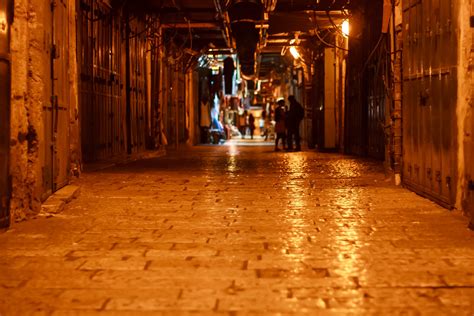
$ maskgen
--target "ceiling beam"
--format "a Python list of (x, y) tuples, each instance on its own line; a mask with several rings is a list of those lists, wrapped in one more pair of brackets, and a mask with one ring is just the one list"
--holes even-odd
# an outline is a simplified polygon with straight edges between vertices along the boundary
[(174, 15), (178, 13), (188, 14), (197, 13), (215, 13), (214, 11), (214, 7), (204, 8), (192, 8), (190, 7), (186, 8), (178, 9), (174, 7), (170, 7), (166, 8), (162, 8), (162, 9), (157, 8), (157, 10), (160, 14), (164, 15), (168, 14), (172, 14)]
[(308, 1), (297, 1), (296, 3), (293, 1), (278, 1), (276, 7), (275, 12), (284, 12), (307, 11), (305, 10), (316, 11), (339, 10), (350, 9), (354, 6), (353, 1), (347, 0), (320, 0), (316, 3), (313, 1), (306, 0)]
[(172, 23), (162, 24), (163, 29), (164, 28), (187, 28), (206, 29), (219, 29), (222, 27), (220, 23), (212, 22), (191, 22), (189, 23)]

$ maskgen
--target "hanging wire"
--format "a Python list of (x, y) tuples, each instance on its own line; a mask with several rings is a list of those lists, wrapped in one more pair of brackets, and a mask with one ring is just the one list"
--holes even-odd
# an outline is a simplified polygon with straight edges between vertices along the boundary
[[(326, 14), (329, 20), (333, 27), (336, 31), (337, 32), (341, 35), (348, 38), (353, 39), (355, 39), (348, 34), (345, 34), (337, 24), (335, 24), (335, 23), (331, 16), (330, 11), (326, 11)], [(346, 18), (345, 16), (344, 20), (348, 20), (348, 22), (350, 18), (348, 17)]]
[(385, 36), (384, 35), (386, 34), (382, 33), (381, 34), (376, 44), (371, 52), (368, 57), (361, 70), (361, 73), (363, 73), (366, 69), (374, 54), (379, 47), (383, 40)]
[(339, 45), (329, 43), (324, 40), (320, 35), (319, 33), (320, 29), (317, 19), (316, 11), (313, 10), (313, 20), (316, 27), (316, 31), (315, 33), (318, 38), (321, 42), (327, 46), (343, 50), (344, 51), (349, 51), (349, 50), (343, 47), (337, 46)]

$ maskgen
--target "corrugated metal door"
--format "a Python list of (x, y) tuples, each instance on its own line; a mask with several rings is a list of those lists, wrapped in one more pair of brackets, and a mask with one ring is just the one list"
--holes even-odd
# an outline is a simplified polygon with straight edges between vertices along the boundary
[(349, 154), (366, 155), (379, 159), (384, 159), (385, 140), (381, 122), (384, 118), (384, 106), (380, 100), (386, 93), (383, 89), (378, 88), (384, 84), (383, 79), (382, 64), (387, 63), (387, 54), (383, 53), (385, 43), (381, 33), (383, 0), (374, 0), (370, 1), (355, 1), (360, 9), (355, 10), (351, 22), (351, 33), (359, 35), (362, 40), (357, 40), (353, 37), (349, 38), (349, 52), (347, 62), (347, 73), (345, 107), (344, 112), (345, 116), (344, 125), (344, 151)]
[(319, 149), (324, 149), (324, 102), (324, 59), (325, 58), (321, 57), (316, 60), (314, 65), (315, 73), (313, 77), (313, 138), (315, 141), (315, 143)]
[(10, 57), (9, 53), (10, 39), (11, 5), (11, 1), (0, 0), (0, 228), (7, 227), (10, 222), (9, 202), (11, 186), (9, 174), (9, 166), (10, 110)]
[(372, 79), (368, 81), (368, 135), (368, 155), (371, 157), (382, 160), (385, 158), (385, 151), (386, 141), (385, 126), (387, 94), (386, 91), (390, 89), (388, 80), (386, 79), (390, 77), (390, 53), (387, 49), (387, 38), (382, 39), (375, 53), (377, 56), (371, 64), (366, 69), (368, 77)]
[(185, 80), (185, 76), (184, 72), (180, 69), (178, 69), (177, 95), (178, 117), (178, 130), (177, 135), (180, 143), (184, 143), (187, 137), (186, 132), (186, 112), (185, 101), (186, 91)]
[(141, 152), (145, 150), (146, 143), (147, 127), (146, 120), (147, 100), (146, 95), (147, 91), (146, 70), (146, 44), (145, 25), (137, 21), (129, 21), (128, 30), (127, 48), (128, 68), (127, 72), (128, 78), (127, 114), (128, 132), (128, 154)]
[(126, 154), (125, 129), (125, 110), (123, 73), (125, 67), (122, 61), (124, 45), (122, 39), (120, 19), (117, 15), (113, 14), (108, 6), (95, 0), (81, 0), (78, 10), (78, 44), (77, 48), (80, 73), (81, 140), (84, 161), (88, 162), (105, 159)]
[(160, 88), (161, 82), (160, 78), (161, 68), (161, 60), (158, 47), (159, 47), (159, 44), (154, 44), (156, 48), (152, 49), (151, 70), (152, 75), (151, 76), (151, 118), (152, 122), (151, 126), (152, 144), (153, 147), (156, 148), (161, 144), (161, 133), (160, 129), (161, 119), (161, 93)]
[(305, 87), (304, 91), (305, 95), (305, 117), (303, 126), (305, 127), (304, 132), (306, 136), (306, 140), (307, 142), (308, 148), (315, 148), (315, 142), (313, 138), (313, 110), (314, 102), (313, 97), (313, 92), (312, 77), (310, 81), (305, 83)]
[(176, 145), (177, 141), (177, 136), (176, 138), (177, 130), (177, 112), (176, 95), (176, 89), (177, 75), (173, 68), (173, 64), (168, 64), (166, 70), (166, 79), (168, 83), (168, 87), (166, 97), (166, 101), (167, 109), (165, 117), (166, 125), (166, 133), (169, 145)]
[(447, 207), (451, 207), (455, 204), (456, 176), (456, 119), (455, 115), (457, 98), (457, 76), (456, 72), (457, 56), (457, 41), (455, 29), (456, 21), (455, 5), (456, 1), (432, 0), (413, 0), (404, 2), (403, 14), (404, 36), (403, 67), (404, 71), (403, 98), (403, 125), (404, 149), (403, 180), (405, 184), (417, 192), (430, 198)]

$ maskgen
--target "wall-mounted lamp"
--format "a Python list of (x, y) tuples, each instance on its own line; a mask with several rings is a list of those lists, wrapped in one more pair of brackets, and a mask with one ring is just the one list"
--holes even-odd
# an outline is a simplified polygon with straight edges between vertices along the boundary
[(341, 26), (342, 34), (343, 32), (344, 36), (348, 37), (349, 35), (350, 29), (350, 25), (348, 20), (344, 20)]
[(300, 52), (299, 54), (298, 50), (296, 46), (291, 46), (289, 49), (294, 59), (300, 59), (301, 57)]
[(6, 13), (4, 11), (0, 11), (0, 32), (2, 33), (6, 33), (8, 28), (7, 20), (6, 17)]
[(300, 43), (299, 38), (299, 33), (296, 33), (294, 39), (290, 40), (290, 45), (289, 49), (294, 59), (300, 59), (301, 57), (301, 55), (298, 50), (297, 45)]

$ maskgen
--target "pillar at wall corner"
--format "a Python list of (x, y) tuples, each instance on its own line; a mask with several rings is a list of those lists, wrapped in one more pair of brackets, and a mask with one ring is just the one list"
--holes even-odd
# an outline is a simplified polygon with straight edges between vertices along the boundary
[(76, 44), (76, 0), (69, 0), (69, 10), (68, 15), (70, 35), (68, 44), (69, 48), (68, 55), (69, 53), (69, 83), (70, 87), (69, 102), (69, 121), (70, 143), (70, 175), (78, 177), (82, 170), (81, 134), (79, 116), (80, 111), (79, 104), (79, 94), (78, 81), (79, 83)]
[(473, 126), (471, 126), (472, 118), (473, 95), (472, 97), (473, 85), (472, 71), (473, 67), (473, 32), (470, 25), (470, 10), (465, 10), (472, 6), (471, 0), (459, 0), (458, 6), (459, 18), (459, 44), (458, 69), (457, 73), (458, 77), (458, 99), (456, 113), (458, 130), (457, 145), (458, 150), (457, 154), (458, 168), (457, 166), (458, 176), (456, 202), (455, 207), (464, 211), (468, 211), (466, 201), (468, 197), (467, 179), (467, 175), (474, 170), (473, 166), (470, 166), (472, 160), (469, 149), (474, 146), (472, 145), (473, 141), (471, 133), (473, 132)]
[(10, 44), (12, 72), (11, 85), (11, 105), (10, 172), (12, 180), (11, 213), (13, 221), (19, 221), (39, 212), (41, 207), (42, 181), (42, 168), (41, 151), (44, 146), (44, 137), (43, 106), (50, 95), (47, 86), (50, 76), (48, 62), (49, 58), (45, 44), (47, 35), (44, 30), (48, 27), (49, 20), (49, 4), (41, 0), (16, 0), (14, 4), (14, 18), (11, 30), (11, 40)]

